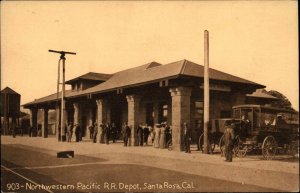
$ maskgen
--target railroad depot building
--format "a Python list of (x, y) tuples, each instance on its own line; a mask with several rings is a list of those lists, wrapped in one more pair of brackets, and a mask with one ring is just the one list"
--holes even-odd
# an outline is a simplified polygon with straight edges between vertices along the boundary
[[(183, 60), (163, 65), (156, 62), (150, 63), (111, 74), (92, 73), (88, 73), (65, 82), (70, 85), (72, 89), (66, 91), (66, 109), (64, 113), (66, 120), (66, 124), (70, 123), (79, 124), (82, 129), (83, 137), (89, 137), (89, 131), (87, 128), (94, 122), (98, 122), (98, 132), (100, 123), (115, 123), (119, 129), (126, 121), (132, 130), (130, 144), (137, 145), (137, 136), (136, 131), (138, 124), (143, 123), (153, 126), (157, 123), (165, 122), (172, 127), (172, 133), (173, 145), (175, 149), (179, 150), (182, 143), (181, 134), (181, 127), (183, 122), (187, 122), (192, 129), (193, 141), (197, 140), (196, 136), (202, 126), (203, 112), (203, 83), (204, 67), (187, 60)], [(219, 118), (230, 117), (232, 106), (249, 103), (263, 104), (277, 98), (266, 95), (265, 96), (252, 94), (258, 89), (265, 88), (265, 86), (213, 69), (209, 69), (210, 83), (210, 119)], [(56, 112), (57, 125), (59, 124), (60, 114), (60, 99), (57, 100), (57, 93), (38, 99), (22, 106), (31, 110), (31, 124), (33, 128), (37, 128), (37, 113), (38, 109), (42, 109), (43, 115), (42, 134), (43, 138), (48, 136), (48, 111), (55, 108)]]

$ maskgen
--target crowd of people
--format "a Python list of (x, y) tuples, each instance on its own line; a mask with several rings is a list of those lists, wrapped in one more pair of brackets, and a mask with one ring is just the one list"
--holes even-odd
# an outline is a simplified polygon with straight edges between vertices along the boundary
[[(167, 143), (171, 138), (171, 130), (170, 126), (168, 126), (166, 122), (164, 122), (160, 124), (157, 124), (153, 127), (149, 125), (143, 123), (139, 124), (135, 136), (137, 145), (141, 146), (145, 146), (152, 145), (156, 148), (165, 148), (167, 147)], [(128, 146), (130, 142), (130, 138), (131, 130), (127, 123), (125, 123), (123, 127), (123, 131), (122, 132), (123, 136), (124, 146)]]
[[(114, 123), (110, 124), (108, 123), (106, 124), (100, 124), (99, 134), (100, 138), (100, 143), (110, 144), (109, 143), (109, 141), (112, 140), (114, 144), (116, 142), (119, 131)], [(75, 141), (77, 142), (82, 141), (82, 137), (83, 135), (82, 130), (79, 123), (73, 125), (72, 121), (67, 127), (66, 125), (66, 133), (67, 141), (70, 142), (72, 141), (73, 131), (75, 135)], [(97, 122), (95, 122), (88, 127), (89, 133), (89, 137), (92, 141), (94, 143), (98, 142), (97, 141), (98, 131), (98, 127)]]
[[(131, 135), (132, 130), (127, 122), (123, 124), (122, 129), (118, 129), (115, 123), (109, 124), (111, 123), (101, 124), (98, 129), (97, 121), (88, 127), (89, 133), (89, 137), (93, 143), (109, 144), (111, 140), (114, 144), (118, 140), (122, 139), (124, 146), (130, 146), (132, 138), (134, 136), (136, 145), (143, 146), (147, 146), (151, 145), (155, 148), (159, 148), (163, 149), (168, 147), (172, 142), (172, 130), (170, 126), (165, 122), (155, 124), (153, 127), (147, 124), (140, 123), (134, 135)], [(225, 149), (225, 155), (226, 161), (232, 162), (233, 147), (235, 135), (234, 130), (235, 126), (232, 122), (231, 124), (225, 123), (224, 137)], [(79, 123), (74, 124), (71, 122), (65, 126), (65, 134), (67, 142), (71, 142), (75, 134), (75, 141), (78, 142), (82, 141), (83, 133)], [(191, 149), (190, 149), (192, 133), (190, 128), (185, 121), (182, 126), (182, 132), (183, 148), (186, 153), (191, 153)], [(246, 119), (242, 119), (242, 125), (248, 123)], [(29, 136), (33, 135), (32, 134), (32, 129), (30, 129)], [(12, 131), (12, 135), (14, 134)]]
[[(162, 124), (157, 124), (153, 127), (147, 124), (139, 123), (138, 127), (134, 136), (136, 140), (137, 145), (141, 146), (145, 146), (152, 145), (156, 148), (167, 148), (167, 144), (171, 139), (171, 129), (169, 125), (165, 122), (161, 123)], [(124, 146), (129, 146), (131, 143), (131, 133), (132, 131), (130, 126), (126, 123), (123, 124), (122, 129), (118, 128), (115, 123), (109, 124), (111, 123), (101, 124), (99, 125), (99, 129), (96, 122), (88, 126), (89, 133), (89, 137), (93, 143), (99, 142), (105, 144), (109, 144), (111, 140), (114, 144), (118, 139), (123, 139)], [(75, 134), (75, 141), (77, 142), (82, 141), (82, 129), (80, 128), (80, 124), (73, 124), (72, 122), (67, 125), (65, 131), (67, 143), (72, 141), (73, 134)]]

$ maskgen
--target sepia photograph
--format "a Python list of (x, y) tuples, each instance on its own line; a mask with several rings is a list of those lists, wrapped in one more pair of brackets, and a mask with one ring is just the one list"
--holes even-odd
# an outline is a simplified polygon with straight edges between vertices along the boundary
[(229, 1), (224, 0), (152, 1), (83, 0), (47, 1), (6, 0), (1, 2), (1, 56), (1, 107), (1, 193), (47, 193), (158, 192), (299, 192), (299, 49), (298, 0), (267, 1)]

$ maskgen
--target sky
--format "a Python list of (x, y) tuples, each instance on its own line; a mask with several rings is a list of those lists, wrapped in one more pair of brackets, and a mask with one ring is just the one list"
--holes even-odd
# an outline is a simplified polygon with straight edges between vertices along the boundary
[(61, 2), (51, 1), (13, 1), (5, 2), (1, 1), (1, 90), (7, 86), (21, 94), (21, 105), (33, 100), (56, 92), (59, 54), (48, 53), (48, 49), (71, 51), (78, 55), (66, 55), (66, 80), (79, 76), (88, 72), (112, 73), (154, 61), (165, 64), (184, 59), (192, 61), (203, 65), (204, 57), (204, 30), (208, 30), (210, 38), (210, 67), (266, 86), (266, 90), (276, 90), (282, 93), (291, 101), (294, 108), (299, 111), (299, 80), (298, 29), (298, 18), (297, 1), (170, 1), (127, 1), (123, 2), (113, 1), (65, 1)]

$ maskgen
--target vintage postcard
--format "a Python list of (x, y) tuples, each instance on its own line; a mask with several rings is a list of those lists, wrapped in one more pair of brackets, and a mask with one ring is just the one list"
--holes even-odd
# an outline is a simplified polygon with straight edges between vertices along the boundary
[(112, 192), (299, 192), (299, 88), (298, 1), (1, 1), (1, 192), (35, 193)]

